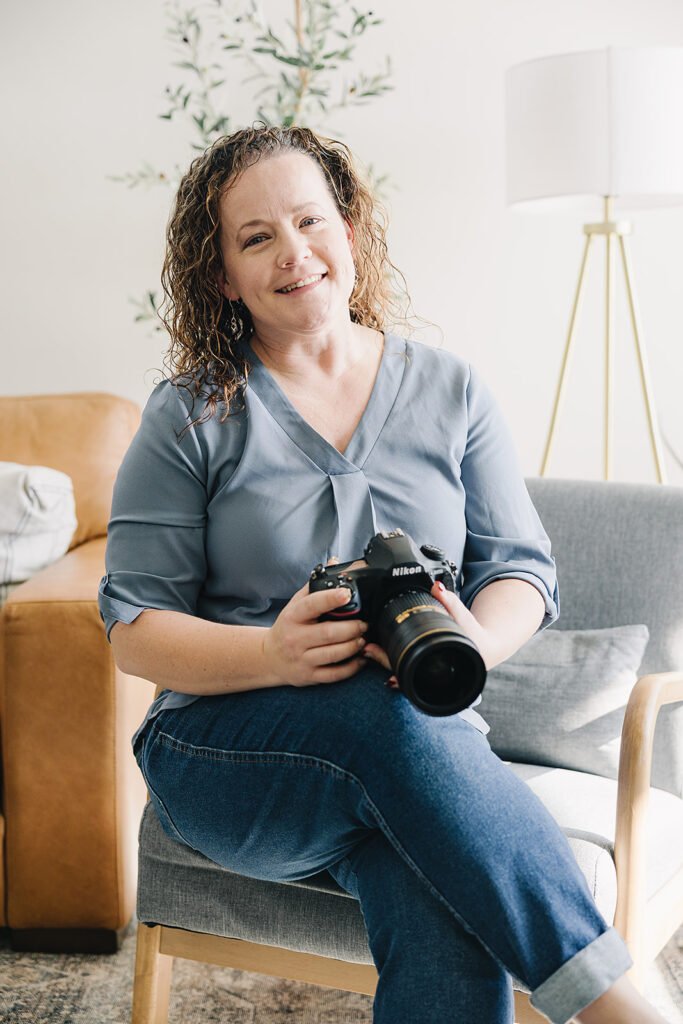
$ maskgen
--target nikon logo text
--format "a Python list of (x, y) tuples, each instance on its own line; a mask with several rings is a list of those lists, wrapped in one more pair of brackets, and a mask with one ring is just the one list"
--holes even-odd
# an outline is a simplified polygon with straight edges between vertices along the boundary
[(392, 570), (392, 575), (397, 576), (408, 575), (418, 573), (422, 571), (420, 567), (415, 566), (413, 567), (397, 567)]

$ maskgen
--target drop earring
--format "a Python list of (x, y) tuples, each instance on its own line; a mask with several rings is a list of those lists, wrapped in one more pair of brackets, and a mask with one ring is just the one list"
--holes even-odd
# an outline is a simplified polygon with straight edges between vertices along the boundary
[[(234, 340), (239, 340), (243, 334), (244, 326), (244, 322), (242, 318), (238, 320), (235, 313), (235, 308), (229, 299), (231, 312), (230, 327)], [(237, 305), (239, 306), (241, 300), (237, 299)]]

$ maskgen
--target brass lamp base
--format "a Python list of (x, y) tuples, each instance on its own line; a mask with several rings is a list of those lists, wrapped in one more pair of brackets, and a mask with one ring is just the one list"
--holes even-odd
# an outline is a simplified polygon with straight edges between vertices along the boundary
[(539, 476), (545, 476), (548, 468), (557, 419), (564, 388), (572, 345), (576, 318), (590, 246), (594, 235), (604, 235), (606, 242), (606, 305), (605, 328), (605, 419), (604, 442), (604, 480), (611, 479), (611, 451), (613, 428), (613, 410), (612, 373), (614, 353), (614, 310), (613, 303), (614, 281), (614, 239), (618, 239), (621, 253), (629, 307), (649, 428), (650, 440), (659, 484), (667, 482), (661, 448), (661, 441), (655, 413), (645, 349), (640, 339), (625, 236), (631, 232), (631, 224), (626, 221), (613, 222), (610, 218), (613, 197), (604, 196), (604, 222), (583, 225), (586, 239), (578, 282), (551, 420)]

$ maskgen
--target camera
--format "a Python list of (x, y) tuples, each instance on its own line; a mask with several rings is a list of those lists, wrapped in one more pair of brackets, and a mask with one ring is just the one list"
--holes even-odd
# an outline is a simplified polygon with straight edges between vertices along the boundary
[(375, 534), (366, 545), (363, 556), (367, 566), (349, 568), (357, 559), (329, 566), (318, 564), (309, 576), (309, 592), (345, 587), (351, 590), (351, 599), (347, 604), (321, 616), (320, 621), (362, 618), (369, 623), (366, 640), (380, 645), (386, 652), (402, 693), (421, 711), (432, 716), (452, 715), (470, 706), (483, 690), (486, 678), (484, 661), (475, 643), (459, 629), (445, 608), (431, 593), (434, 583), (440, 581), (447, 589), (456, 592), (457, 566), (447, 559), (444, 551), (432, 544), (422, 544), (419, 549), (411, 537), (398, 528)]

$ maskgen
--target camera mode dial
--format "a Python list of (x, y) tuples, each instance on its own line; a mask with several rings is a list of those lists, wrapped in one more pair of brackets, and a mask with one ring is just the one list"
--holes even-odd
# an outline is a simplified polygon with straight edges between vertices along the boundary
[(446, 561), (446, 553), (440, 548), (434, 545), (428, 544), (422, 544), (420, 550), (425, 556), (436, 561)]
[(335, 611), (335, 616), (347, 616), (354, 615), (360, 611), (361, 605), (360, 596), (357, 585), (351, 576), (341, 572), (337, 578), (337, 588), (345, 587), (349, 589), (351, 593), (350, 600)]

